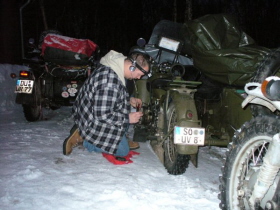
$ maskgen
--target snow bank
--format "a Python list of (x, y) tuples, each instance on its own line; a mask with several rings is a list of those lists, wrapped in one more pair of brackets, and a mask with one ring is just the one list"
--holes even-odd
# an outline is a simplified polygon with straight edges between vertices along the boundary
[(20, 105), (16, 105), (14, 101), (15, 97), (14, 90), (16, 81), (10, 78), (10, 73), (16, 73), (23, 67), (15, 65), (0, 65), (1, 108), (0, 114), (0, 210), (7, 210), (89, 210), (132, 210), (214, 210), (219, 209), (219, 201), (217, 197), (219, 192), (219, 175), (222, 162), (222, 156), (226, 150), (215, 147), (205, 147), (200, 149), (197, 169), (190, 163), (186, 173), (178, 176), (169, 175), (153, 151), (148, 141), (140, 143), (139, 155), (132, 157), (133, 163), (126, 165), (114, 165), (107, 161), (100, 153), (90, 153), (82, 147), (75, 148), (70, 156), (62, 155), (62, 146), (65, 138), (69, 135), (69, 131), (73, 124), (71, 116), (71, 107), (64, 107), (46, 112), (44, 120), (40, 120), (36, 122), (29, 122), (25, 120)]

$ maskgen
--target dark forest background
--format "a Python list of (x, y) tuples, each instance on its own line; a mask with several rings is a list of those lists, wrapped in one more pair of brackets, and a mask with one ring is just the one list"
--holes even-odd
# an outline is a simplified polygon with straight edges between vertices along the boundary
[[(22, 11), (23, 16), (22, 23), (24, 34), (24, 42), (27, 43), (30, 37), (34, 37), (37, 43), (41, 32), (47, 29), (56, 29), (66, 36), (78, 38), (90, 39), (100, 46), (103, 55), (111, 49), (127, 54), (130, 48), (136, 44), (136, 40), (140, 37), (144, 38), (148, 41), (154, 27), (160, 20), (165, 19), (182, 23), (190, 19), (195, 19), (207, 14), (224, 13), (229, 13), (236, 16), (242, 29), (254, 39), (259, 45), (271, 48), (275, 48), (280, 46), (280, 0), (30, 0), (30, 2)], [(21, 64), (20, 12), (20, 8), (29, 1), (27, 0), (0, 0), (0, 63), (4, 63)]]

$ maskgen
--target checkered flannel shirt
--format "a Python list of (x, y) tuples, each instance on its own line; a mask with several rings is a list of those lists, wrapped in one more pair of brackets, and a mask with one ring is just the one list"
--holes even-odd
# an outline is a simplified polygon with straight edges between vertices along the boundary
[(79, 126), (80, 133), (84, 140), (88, 141), (103, 150), (111, 154), (115, 154), (119, 143), (129, 122), (129, 114), (130, 110), (129, 97), (126, 88), (113, 70), (109, 67), (100, 64), (100, 66), (96, 69), (94, 71), (85, 82), (80, 90), (73, 106), (73, 114), (75, 122)]

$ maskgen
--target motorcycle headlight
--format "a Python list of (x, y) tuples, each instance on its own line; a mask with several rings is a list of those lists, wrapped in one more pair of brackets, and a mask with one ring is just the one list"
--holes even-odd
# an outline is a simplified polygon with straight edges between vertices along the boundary
[(183, 65), (179, 64), (174, 64), (171, 68), (172, 75), (175, 77), (182, 77), (185, 73), (185, 69)]
[(280, 100), (280, 78), (275, 76), (272, 76), (265, 79), (261, 86), (261, 90), (264, 96), (273, 101), (275, 101)]

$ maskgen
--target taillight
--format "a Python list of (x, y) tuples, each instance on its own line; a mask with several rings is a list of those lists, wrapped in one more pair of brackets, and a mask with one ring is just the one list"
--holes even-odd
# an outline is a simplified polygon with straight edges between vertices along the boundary
[(19, 76), (21, 77), (28, 78), (30, 76), (30, 72), (28, 71), (20, 71)]
[(189, 120), (193, 118), (193, 114), (192, 111), (188, 110), (187, 109), (186, 116)]

